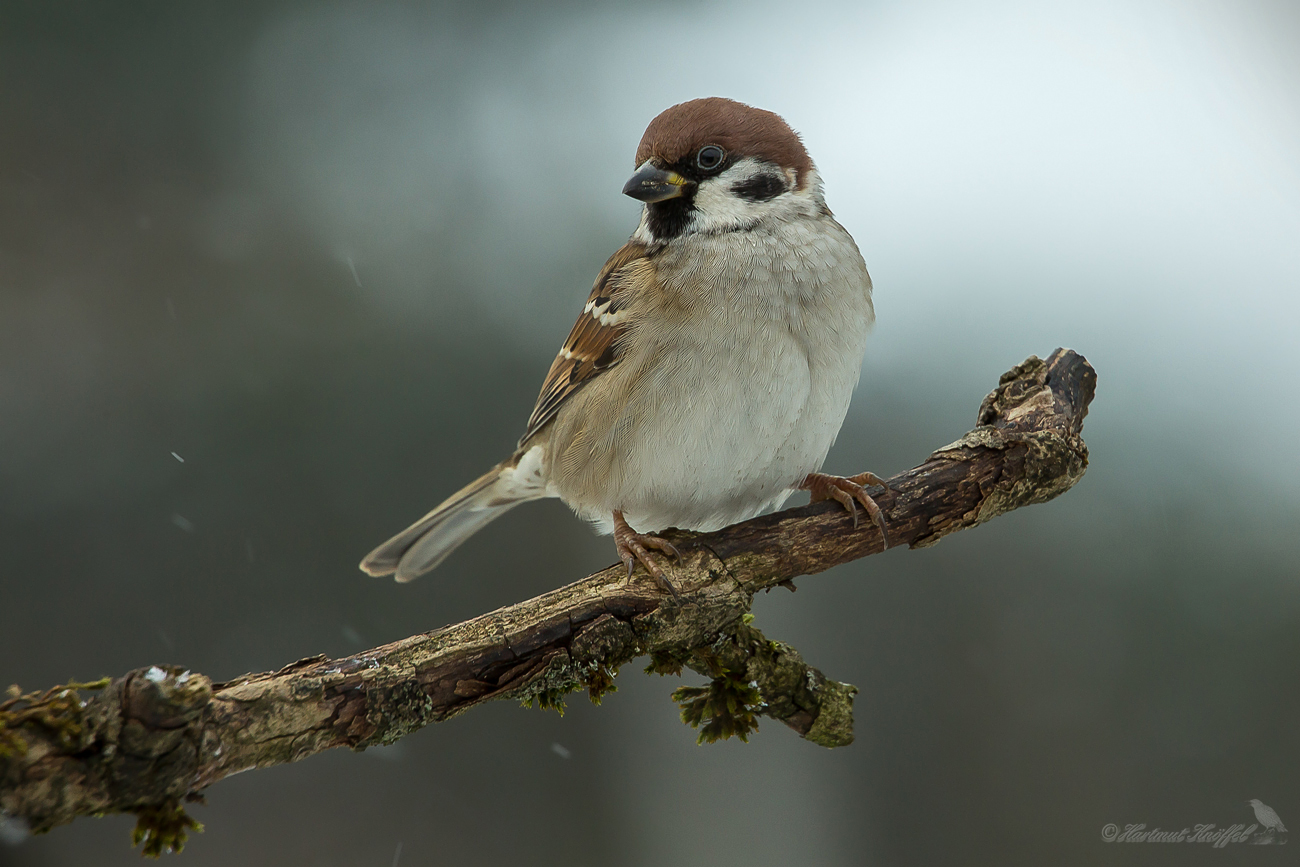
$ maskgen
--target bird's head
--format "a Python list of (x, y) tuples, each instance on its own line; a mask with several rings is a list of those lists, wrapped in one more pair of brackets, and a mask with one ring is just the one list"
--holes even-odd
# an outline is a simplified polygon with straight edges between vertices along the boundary
[(646, 204), (640, 229), (644, 241), (663, 241), (693, 233), (716, 233), (750, 229), (767, 219), (784, 219), (825, 210), (819, 176), (797, 133), (778, 115), (725, 98), (713, 97), (681, 103), (666, 110), (649, 123), (635, 156), (636, 171), (622, 191)]

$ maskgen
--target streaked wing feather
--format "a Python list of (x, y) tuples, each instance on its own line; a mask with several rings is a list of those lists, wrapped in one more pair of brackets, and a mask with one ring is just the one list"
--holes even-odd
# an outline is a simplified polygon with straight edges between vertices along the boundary
[(551, 420), (565, 401), (579, 389), (618, 361), (618, 338), (626, 331), (626, 321), (618, 315), (626, 305), (626, 293), (630, 288), (624, 277), (649, 255), (647, 247), (629, 242), (608, 260), (597, 278), (583, 310), (550, 368), (520, 443), (521, 447)]

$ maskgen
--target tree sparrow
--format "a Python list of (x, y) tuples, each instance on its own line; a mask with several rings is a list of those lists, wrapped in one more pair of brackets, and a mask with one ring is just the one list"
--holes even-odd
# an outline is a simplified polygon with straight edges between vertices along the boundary
[(855, 242), (825, 204), (820, 176), (797, 134), (776, 114), (724, 98), (705, 98), (672, 106), (650, 122), (635, 155), (636, 170), (622, 192), (645, 203), (638, 228), (602, 268), (581, 314), (552, 365), (516, 452), (367, 556), (360, 569), (406, 582), (434, 568), (473, 533), (520, 502), (557, 496), (602, 533), (611, 533), (630, 577), (635, 561), (671, 590), (650, 549), (677, 556), (672, 544), (647, 532), (674, 526), (708, 532), (779, 507), (796, 490), (809, 490), (814, 501), (834, 497), (857, 517), (855, 501), (865, 508), (888, 543), (883, 515), (862, 485), (884, 483), (870, 472), (847, 479), (818, 472), (845, 418), (874, 316), (869, 275)]

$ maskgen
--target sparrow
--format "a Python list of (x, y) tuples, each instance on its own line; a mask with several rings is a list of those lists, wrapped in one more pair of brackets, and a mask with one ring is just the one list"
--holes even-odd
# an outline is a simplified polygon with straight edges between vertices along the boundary
[(404, 583), (434, 568), (474, 533), (519, 503), (556, 496), (603, 534), (613, 534), (617, 554), (631, 577), (636, 563), (675, 594), (652, 551), (681, 558), (677, 548), (653, 532), (672, 527), (709, 532), (780, 507), (796, 490), (810, 491), (813, 501), (835, 498), (856, 517), (859, 504), (889, 542), (882, 511), (863, 486), (887, 485), (871, 472), (845, 478), (818, 472), (846, 416), (874, 318), (871, 280), (857, 245), (826, 205), (821, 177), (798, 135), (778, 114), (716, 96), (684, 102), (659, 113), (643, 134), (623, 193), (644, 203), (638, 226), (627, 243), (608, 259), (549, 371), (516, 452), (366, 556), (360, 569)]

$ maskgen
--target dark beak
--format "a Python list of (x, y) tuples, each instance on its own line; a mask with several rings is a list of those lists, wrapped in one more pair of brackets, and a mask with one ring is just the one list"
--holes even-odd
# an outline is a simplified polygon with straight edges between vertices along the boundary
[(683, 195), (683, 188), (689, 181), (677, 173), (660, 169), (647, 160), (627, 182), (622, 191), (626, 195), (646, 203), (653, 203), (663, 201)]

